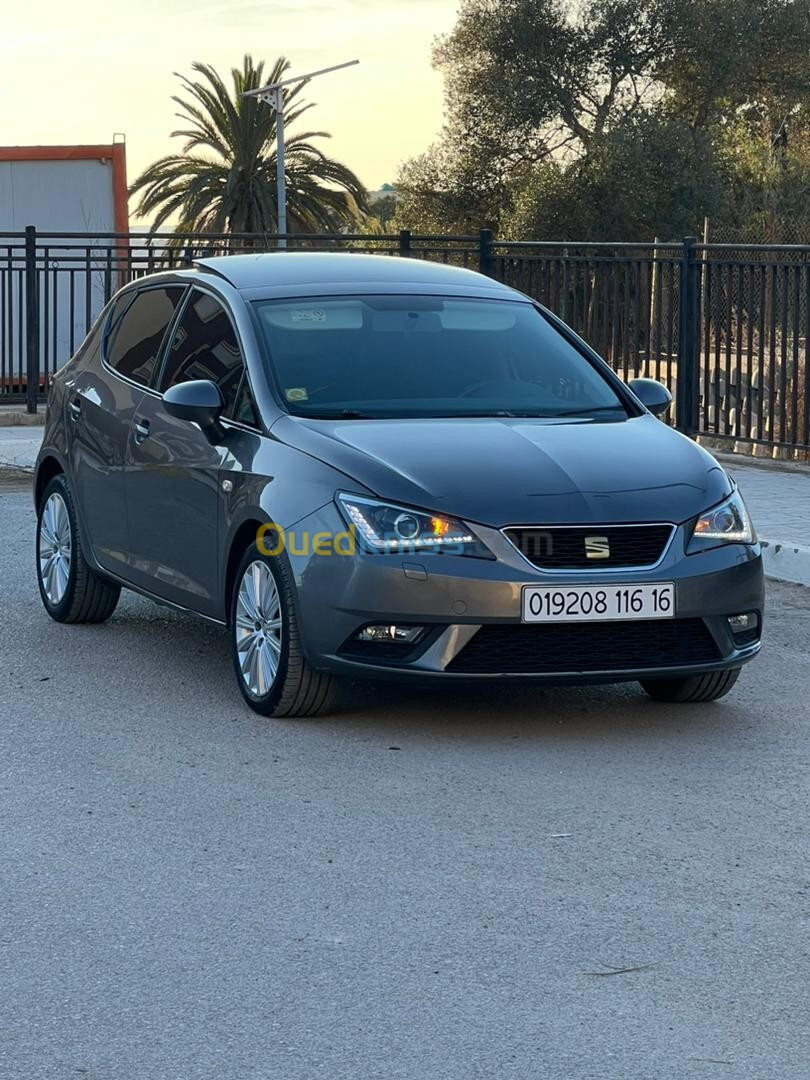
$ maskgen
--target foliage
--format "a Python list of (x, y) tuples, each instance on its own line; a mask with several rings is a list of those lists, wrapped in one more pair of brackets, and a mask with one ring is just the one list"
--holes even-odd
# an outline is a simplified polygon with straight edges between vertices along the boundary
[(504, 198), (508, 198), (503, 184), (499, 184), (487, 169), (486, 162), (482, 161), (483, 168), (478, 168), (476, 160), (472, 155), (454, 155), (443, 147), (436, 147), (429, 152), (405, 163), (401, 170), (398, 185), (398, 203), (394, 221), (397, 228), (409, 228), (416, 232), (429, 233), (455, 232), (463, 234), (472, 233), (485, 226), (496, 225), (500, 217)]
[(810, 100), (810, 7), (805, 0), (696, 0), (690, 3), (673, 3), (667, 12), (668, 34), (674, 44), (656, 72), (667, 88), (674, 108), (695, 127), (704, 127), (742, 117), (759, 125), (766, 125), (773, 136), (792, 112)]
[(807, 189), (798, 161), (804, 161), (810, 100), (810, 7), (805, 0), (545, 0), (463, 0), (455, 28), (435, 45), (434, 62), (445, 74), (447, 120), (439, 142), (404, 166), (399, 179), (398, 224), (404, 227), (467, 231), (485, 224), (504, 235), (586, 239), (669, 239), (698, 229), (704, 215), (732, 224), (761, 203), (788, 205)]
[(727, 184), (724, 167), (709, 139), (674, 118), (645, 110), (626, 117), (592, 142), (589, 153), (562, 167), (554, 161), (531, 171), (515, 198), (515, 209), (507, 224), (514, 238), (536, 236), (573, 240), (585, 238), (595, 241), (669, 239), (693, 233), (705, 216), (722, 217)]
[(397, 203), (396, 195), (392, 190), (390, 194), (378, 197), (372, 204), (371, 211), (374, 216), (379, 222), (382, 230), (385, 231), (390, 224), (395, 215)]
[[(150, 165), (132, 185), (130, 195), (140, 194), (137, 215), (151, 220), (154, 231), (176, 216), (179, 230), (222, 232), (277, 232), (276, 173), (276, 110), (243, 93), (280, 80), (289, 67), (287, 59), (279, 57), (265, 76), (264, 65), (245, 55), (241, 69), (232, 68), (232, 93), (212, 66), (196, 62), (191, 66), (203, 78), (195, 81), (179, 74), (185, 94), (174, 96), (184, 127), (171, 135), (185, 140), (181, 153), (164, 157)], [(299, 100), (305, 82), (284, 89), (288, 231), (331, 231), (351, 222), (368, 209), (363, 184), (346, 166), (325, 155), (315, 142), (330, 135), (319, 131), (290, 131), (311, 105)]]
[(810, 242), (810, 109), (802, 109), (791, 117), (790, 131), (785, 130), (777, 137), (751, 137), (751, 127), (748, 121), (740, 120), (726, 131), (722, 151), (732, 178), (730, 203), (736, 208), (735, 231), (744, 240), (751, 242)]

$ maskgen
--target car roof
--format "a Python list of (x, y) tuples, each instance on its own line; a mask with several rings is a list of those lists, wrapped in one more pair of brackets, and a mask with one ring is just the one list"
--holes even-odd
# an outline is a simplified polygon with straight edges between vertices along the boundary
[(432, 292), (445, 293), (473, 290), (506, 297), (518, 298), (514, 290), (493, 279), (467, 269), (421, 259), (348, 252), (285, 252), (216, 256), (195, 260), (196, 270), (214, 274), (226, 280), (238, 290), (249, 290), (254, 295), (259, 289), (271, 294), (277, 290), (286, 292), (291, 288), (306, 286), (322, 291), (324, 287), (337, 286), (343, 291), (346, 287), (389, 287), (398, 292), (404, 287), (415, 287)]

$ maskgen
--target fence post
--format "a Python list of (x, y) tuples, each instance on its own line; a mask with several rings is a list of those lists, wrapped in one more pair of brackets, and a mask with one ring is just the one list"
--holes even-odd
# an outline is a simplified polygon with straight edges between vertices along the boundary
[(402, 257), (409, 257), (411, 253), (411, 231), (407, 229), (402, 229), (399, 233), (399, 255)]
[(36, 227), (30, 225), (25, 227), (25, 257), (26, 363), (26, 411), (30, 414), (36, 414), (38, 397), (40, 356), (39, 337), (40, 324), (39, 311), (39, 287), (36, 260)]
[(698, 344), (699, 328), (698, 324), (697, 263), (695, 255), (696, 236), (684, 237), (680, 273), (680, 289), (677, 391), (677, 429), (685, 434), (695, 434), (698, 428), (698, 417), (699, 363)]
[(491, 276), (491, 251), (493, 243), (493, 233), (491, 229), (481, 229), (479, 235), (479, 272), (486, 275)]

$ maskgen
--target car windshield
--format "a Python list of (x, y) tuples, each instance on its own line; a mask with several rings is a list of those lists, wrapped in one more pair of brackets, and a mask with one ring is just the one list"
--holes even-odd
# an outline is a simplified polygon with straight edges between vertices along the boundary
[(258, 301), (256, 307), (277, 386), (290, 412), (299, 416), (342, 419), (501, 416), (614, 420), (628, 416), (622, 402), (605, 378), (529, 302), (400, 295)]

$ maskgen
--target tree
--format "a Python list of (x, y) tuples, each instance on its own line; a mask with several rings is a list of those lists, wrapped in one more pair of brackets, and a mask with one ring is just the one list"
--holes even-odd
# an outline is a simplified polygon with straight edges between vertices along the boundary
[(673, 3), (665, 10), (666, 33), (674, 45), (657, 66), (656, 77), (666, 86), (671, 107), (697, 130), (746, 118), (759, 127), (765, 121), (772, 136), (792, 113), (810, 102), (810, 7), (805, 0), (694, 0), (690, 3)]
[(556, 0), (463, 0), (456, 27), (434, 47), (434, 63), (446, 76), (447, 121), (440, 139), (426, 154), (405, 165), (398, 183), (402, 196), (401, 222), (410, 225), (409, 217), (435, 219), (451, 207), (455, 216), (443, 226), (454, 229), (474, 222), (497, 228), (508, 217), (515, 193), (541, 164), (540, 176), (554, 175), (554, 162), (573, 161), (587, 154), (594, 140), (599, 141), (615, 120), (643, 108), (655, 92), (650, 75), (653, 64), (662, 58), (668, 46), (657, 13), (657, 0), (585, 0), (577, 4)]
[(567, 240), (618, 241), (648, 241), (657, 235), (663, 240), (677, 239), (694, 231), (706, 215), (718, 222), (726, 220), (730, 179), (727, 162), (721, 159), (711, 139), (669, 114), (646, 110), (633, 112), (591, 141), (589, 152), (564, 166), (552, 160), (530, 171), (514, 197), (514, 210), (501, 225), (512, 236)]
[(660, 11), (666, 0), (583, 0), (579, 4), (560, 0), (463, 0), (455, 29), (437, 43), (433, 61), (446, 75), (450, 122), (461, 134), (482, 140), (492, 148), (502, 145), (504, 162), (519, 165), (539, 159), (569, 146), (575, 155), (586, 151), (592, 139), (600, 136), (617, 115), (625, 115), (642, 106), (649, 94), (652, 68), (666, 57), (672, 46)]
[(810, 107), (791, 114), (790, 123), (772, 137), (766, 133), (752, 138), (750, 119), (742, 119), (725, 129), (722, 150), (731, 178), (731, 204), (735, 209), (734, 231), (742, 240), (752, 242), (789, 242), (806, 243), (810, 237)]
[[(195, 81), (179, 74), (185, 94), (174, 96), (184, 128), (172, 132), (172, 137), (185, 139), (181, 154), (165, 156), (148, 167), (131, 186), (130, 195), (141, 194), (136, 213), (151, 220), (155, 231), (176, 215), (180, 231), (277, 232), (276, 161), (276, 111), (254, 98), (242, 97), (245, 92), (282, 79), (290, 64), (280, 56), (265, 77), (263, 61), (255, 65), (250, 55), (244, 57), (242, 69), (232, 68), (232, 93), (212, 66), (196, 62), (191, 66), (203, 78)], [(293, 231), (333, 231), (368, 210), (365, 188), (355, 174), (342, 164), (325, 155), (314, 141), (330, 137), (326, 132), (312, 131), (290, 133), (290, 129), (312, 105), (299, 101), (304, 82), (284, 89), (288, 230)]]
[(733, 219), (740, 206), (735, 168), (751, 160), (753, 145), (767, 158), (786, 140), (800, 140), (810, 101), (810, 5), (801, 0), (462, 0), (456, 27), (436, 44), (433, 63), (445, 74), (447, 119), (439, 141), (401, 169), (398, 221), (404, 228), (425, 221), (445, 231), (487, 225), (506, 235), (552, 236), (544, 229), (562, 229), (569, 238), (635, 239), (695, 230), (706, 213)]
[(492, 171), (487, 170), (485, 160), (481, 159), (481, 169), (475, 156), (467, 153), (457, 154), (455, 148), (437, 145), (424, 154), (408, 161), (401, 168), (397, 185), (398, 200), (394, 222), (397, 228), (407, 228), (424, 233), (457, 232), (463, 234), (474, 232), (483, 227), (496, 227), (502, 216), (509, 194), (507, 188)]
[(382, 190), (386, 193), (375, 198), (371, 205), (371, 211), (374, 217), (379, 221), (381, 229), (385, 231), (388, 227), (393, 219), (396, 212), (397, 202), (397, 198), (395, 190), (389, 185), (384, 185)]

